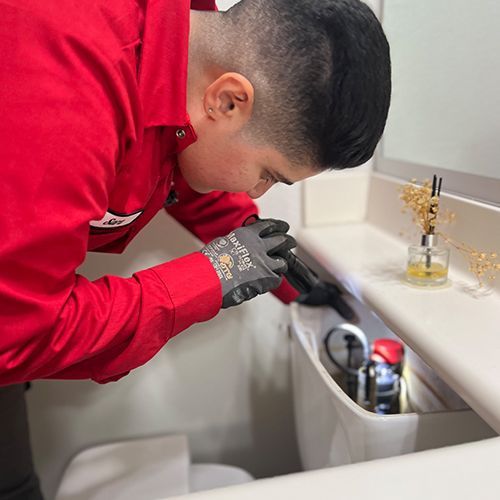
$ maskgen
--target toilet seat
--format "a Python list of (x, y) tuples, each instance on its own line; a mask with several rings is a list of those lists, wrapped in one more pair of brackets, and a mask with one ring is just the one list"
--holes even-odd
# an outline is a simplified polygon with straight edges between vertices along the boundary
[(123, 500), (153, 500), (230, 485), (244, 483), (253, 480), (252, 476), (245, 471), (236, 467), (214, 464), (191, 464), (187, 437), (183, 435), (172, 435), (127, 441), (97, 446), (84, 450), (73, 458), (66, 469), (60, 484), (55, 500), (108, 500), (112, 498)]

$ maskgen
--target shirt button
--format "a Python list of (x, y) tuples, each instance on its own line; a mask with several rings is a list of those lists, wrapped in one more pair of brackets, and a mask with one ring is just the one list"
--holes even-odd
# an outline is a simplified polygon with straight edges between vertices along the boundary
[(186, 133), (183, 129), (179, 129), (176, 131), (176, 135), (178, 139), (184, 139), (186, 135)]

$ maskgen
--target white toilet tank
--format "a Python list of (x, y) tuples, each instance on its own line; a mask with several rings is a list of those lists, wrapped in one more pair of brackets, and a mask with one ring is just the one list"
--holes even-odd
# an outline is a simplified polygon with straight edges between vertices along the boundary
[[(434, 374), (435, 391), (442, 391), (448, 399), (440, 398), (440, 411), (428, 411), (419, 404), (419, 413), (414, 412), (394, 415), (380, 415), (367, 411), (350, 399), (344, 391), (331, 376), (334, 366), (328, 364), (322, 342), (327, 331), (334, 326), (345, 322), (332, 308), (312, 308), (292, 303), (291, 312), (291, 341), (296, 431), (303, 468), (307, 470), (359, 462), (409, 453), (492, 437), (497, 434)], [(394, 337), (393, 333), (375, 316), (351, 296), (349, 301), (357, 312), (360, 319), (358, 325), (367, 335), (368, 341), (382, 337)], [(420, 403), (427, 400), (420, 396)], [(416, 356), (413, 352), (411, 357), (414, 361)]]

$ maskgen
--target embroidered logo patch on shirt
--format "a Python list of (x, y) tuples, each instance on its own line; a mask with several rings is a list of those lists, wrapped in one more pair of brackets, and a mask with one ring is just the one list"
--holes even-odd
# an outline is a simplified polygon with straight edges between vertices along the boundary
[(90, 226), (96, 228), (110, 229), (119, 228), (130, 225), (132, 223), (144, 212), (141, 210), (132, 214), (119, 214), (108, 210), (105, 215), (101, 220), (90, 221)]

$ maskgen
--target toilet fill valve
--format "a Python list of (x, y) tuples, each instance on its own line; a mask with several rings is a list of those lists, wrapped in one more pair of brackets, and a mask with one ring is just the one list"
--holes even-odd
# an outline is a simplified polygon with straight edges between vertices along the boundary
[[(344, 373), (345, 387), (347, 395), (365, 409), (380, 414), (396, 414), (400, 412), (401, 379), (404, 355), (404, 347), (400, 341), (386, 338), (381, 338), (374, 340), (371, 349), (363, 331), (354, 325), (342, 324), (331, 329), (325, 337), (324, 344), (326, 353), (330, 360)], [(340, 332), (344, 333), (343, 338), (347, 352), (347, 364), (342, 364), (336, 359), (330, 348), (330, 343), (332, 336)], [(362, 362), (356, 366), (353, 362), (353, 351), (361, 345), (364, 354)]]
[(358, 385), (358, 403), (367, 409), (379, 414), (396, 414), (400, 412), (400, 402), (399, 400), (404, 348), (402, 343), (396, 340), (384, 338), (374, 340), (372, 347), (372, 352), (369, 358), (359, 370)]

